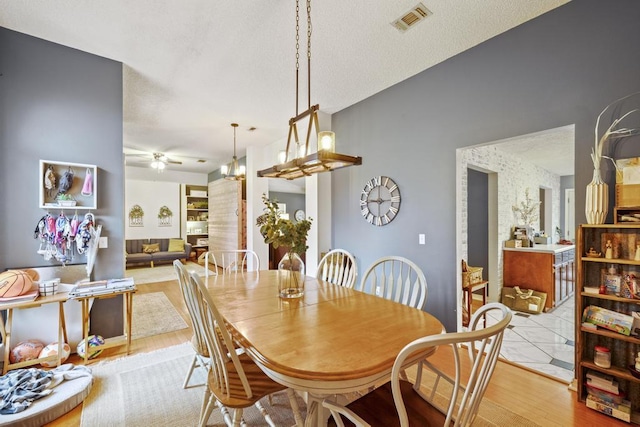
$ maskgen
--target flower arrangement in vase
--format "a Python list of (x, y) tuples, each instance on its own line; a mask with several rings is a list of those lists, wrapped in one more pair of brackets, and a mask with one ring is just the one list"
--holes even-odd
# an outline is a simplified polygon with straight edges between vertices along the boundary
[(294, 222), (288, 219), (282, 218), (276, 201), (272, 201), (263, 194), (262, 199), (265, 206), (264, 213), (257, 218), (256, 224), (259, 228), (265, 243), (270, 244), (276, 249), (281, 246), (287, 248), (287, 252), (278, 265), (279, 275), (279, 293), (282, 298), (294, 298), (302, 296), (304, 291), (304, 264), (299, 256), (305, 253), (308, 248), (306, 242), (312, 219), (308, 218)]
[(640, 92), (636, 92), (616, 100), (605, 107), (597, 118), (595, 129), (595, 143), (591, 153), (594, 169), (592, 181), (587, 185), (585, 201), (585, 213), (588, 224), (602, 224), (605, 222), (608, 210), (608, 185), (602, 180), (600, 167), (602, 159), (606, 158), (614, 161), (610, 157), (603, 155), (604, 144), (608, 141), (616, 141), (631, 136), (640, 135), (640, 127), (632, 128), (620, 127), (620, 123), (629, 116), (639, 111), (639, 109), (632, 109), (613, 121), (606, 131), (601, 135), (599, 130), (600, 122), (605, 112), (611, 108), (615, 113), (620, 107), (622, 102), (640, 94)]

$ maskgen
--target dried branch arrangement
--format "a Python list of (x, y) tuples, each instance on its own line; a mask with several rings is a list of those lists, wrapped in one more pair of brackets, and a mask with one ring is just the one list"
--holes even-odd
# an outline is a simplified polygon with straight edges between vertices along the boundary
[(526, 188), (525, 193), (525, 200), (521, 201), (519, 205), (518, 204), (512, 205), (512, 209), (513, 213), (520, 216), (521, 223), (519, 224), (530, 226), (536, 221), (538, 220), (539, 214), (539, 205), (542, 203), (539, 201), (534, 201), (530, 196), (529, 192), (529, 188)]
[(595, 143), (591, 153), (591, 156), (595, 169), (599, 170), (602, 157), (609, 159), (615, 164), (612, 158), (603, 155), (603, 148), (606, 141), (611, 140), (617, 140), (632, 136), (640, 135), (640, 125), (633, 127), (618, 127), (623, 120), (631, 115), (640, 111), (639, 109), (633, 109), (627, 112), (617, 119), (614, 120), (604, 133), (600, 137), (599, 132), (600, 121), (603, 115), (606, 111), (622, 102), (640, 94), (640, 92), (636, 92), (616, 100), (605, 107), (598, 116), (595, 128)]

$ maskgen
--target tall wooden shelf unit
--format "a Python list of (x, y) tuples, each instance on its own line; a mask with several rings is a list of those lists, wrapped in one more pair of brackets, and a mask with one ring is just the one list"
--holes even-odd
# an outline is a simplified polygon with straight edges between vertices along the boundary
[[(577, 271), (578, 288), (576, 294), (576, 358), (577, 396), (579, 401), (585, 402), (587, 396), (586, 375), (590, 370), (614, 376), (618, 380), (620, 388), (626, 393), (626, 399), (632, 401), (632, 411), (637, 415), (640, 410), (640, 379), (633, 376), (627, 368), (635, 363), (635, 356), (640, 350), (640, 338), (621, 334), (601, 328), (594, 330), (582, 327), (582, 316), (584, 308), (591, 305), (598, 306), (629, 315), (633, 312), (640, 311), (640, 299), (631, 299), (608, 294), (585, 293), (583, 287), (599, 287), (603, 280), (605, 270), (614, 264), (621, 274), (633, 273), (640, 278), (640, 261), (634, 260), (636, 243), (640, 243), (640, 224), (603, 224), (601, 225), (580, 225), (578, 229), (576, 255), (579, 261)], [(608, 347), (611, 351), (611, 368), (603, 368), (594, 364), (594, 348), (598, 345)], [(607, 240), (612, 240), (614, 247), (613, 259), (604, 258)], [(586, 254), (592, 248), (603, 257), (590, 257)]]
[(181, 237), (191, 244), (194, 250), (201, 249), (207, 250), (208, 244), (208, 221), (209, 215), (207, 186), (181, 184)]

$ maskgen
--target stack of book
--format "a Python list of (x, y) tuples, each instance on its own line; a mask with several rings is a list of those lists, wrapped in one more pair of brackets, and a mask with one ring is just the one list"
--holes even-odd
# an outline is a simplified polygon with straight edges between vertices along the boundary
[(586, 404), (589, 408), (627, 422), (631, 422), (631, 405), (630, 401), (626, 400), (624, 392), (620, 390), (618, 381), (615, 380), (613, 376), (600, 373), (596, 371), (590, 371), (586, 373), (587, 381), (587, 387), (588, 395), (586, 400)]

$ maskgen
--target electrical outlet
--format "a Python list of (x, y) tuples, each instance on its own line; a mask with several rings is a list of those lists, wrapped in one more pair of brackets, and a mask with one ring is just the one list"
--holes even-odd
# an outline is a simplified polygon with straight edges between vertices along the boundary
[(99, 239), (98, 248), (108, 248), (108, 238), (106, 237), (100, 237)]
[(419, 234), (419, 244), (421, 245), (425, 245), (426, 241), (425, 236), (425, 234)]

